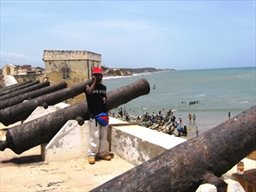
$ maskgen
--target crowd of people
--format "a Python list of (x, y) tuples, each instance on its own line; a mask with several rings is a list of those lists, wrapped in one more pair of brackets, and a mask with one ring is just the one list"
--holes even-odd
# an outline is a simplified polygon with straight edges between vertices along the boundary
[[(187, 125), (183, 122), (183, 118), (181, 114), (180, 116), (179, 114), (178, 119), (174, 113), (176, 111), (172, 109), (170, 109), (164, 113), (163, 110), (159, 110), (157, 113), (153, 112), (153, 113), (146, 112), (143, 114), (139, 116), (135, 117), (129, 114), (126, 109), (120, 107), (118, 110), (117, 114), (114, 113), (110, 114), (114, 117), (122, 119), (132, 124), (135, 124), (143, 126), (152, 129), (160, 131), (164, 133), (171, 134), (169, 135), (173, 134), (177, 136), (187, 136), (188, 134), (188, 129)], [(194, 127), (196, 124), (196, 115), (194, 114), (189, 113), (188, 116), (189, 123), (193, 125)], [(196, 126), (196, 133), (198, 136), (198, 129)]]

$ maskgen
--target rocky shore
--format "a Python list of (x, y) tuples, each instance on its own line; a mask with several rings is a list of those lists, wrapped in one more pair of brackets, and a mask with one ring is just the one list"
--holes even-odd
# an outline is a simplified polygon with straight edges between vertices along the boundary
[(159, 112), (150, 114), (151, 113), (147, 112), (141, 116), (135, 117), (129, 114), (126, 110), (121, 107), (120, 107), (117, 114), (114, 113), (110, 113), (111, 116), (115, 118), (121, 119), (128, 122), (128, 123), (145, 127), (154, 130), (167, 134), (172, 135), (174, 135), (178, 137), (184, 137), (187, 139), (193, 138), (198, 136), (199, 132), (196, 121), (196, 117), (194, 113), (193, 116), (190, 112), (189, 114), (189, 121), (187, 125), (183, 120), (183, 117), (180, 115), (178, 118), (174, 113), (175, 109), (171, 109), (166, 112), (161, 111), (163, 110), (159, 110), (157, 111)]

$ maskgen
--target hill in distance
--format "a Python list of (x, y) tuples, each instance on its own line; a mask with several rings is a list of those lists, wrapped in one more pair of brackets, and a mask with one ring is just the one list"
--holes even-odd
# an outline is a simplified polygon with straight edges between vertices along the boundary
[(153, 72), (168, 71), (176, 71), (173, 69), (159, 69), (150, 67), (142, 68), (110, 68), (103, 66), (102, 67), (105, 76), (130, 76), (134, 74), (149, 73)]

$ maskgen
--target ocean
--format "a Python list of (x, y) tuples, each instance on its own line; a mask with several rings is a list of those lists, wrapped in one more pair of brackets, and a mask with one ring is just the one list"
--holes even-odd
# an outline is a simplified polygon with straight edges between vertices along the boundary
[[(141, 115), (146, 112), (153, 113), (157, 113), (160, 109), (163, 113), (172, 108), (176, 117), (182, 116), (184, 122), (193, 127), (197, 126), (201, 133), (206, 131), (214, 127), (224, 121), (228, 119), (228, 112), (233, 117), (256, 104), (256, 67), (249, 67), (247, 68), (210, 69), (196, 70), (182, 70), (163, 72), (157, 72), (138, 75), (137, 76), (117, 78), (104, 79), (103, 82), (107, 87), (108, 91), (133, 82), (140, 78), (145, 78), (150, 84), (151, 89), (149, 94), (133, 100), (121, 106), (124, 109), (130, 114), (134, 116)], [(195, 124), (191, 125), (188, 119), (188, 115), (189, 113), (197, 115)], [(118, 109), (115, 109), (110, 112), (118, 113)]]

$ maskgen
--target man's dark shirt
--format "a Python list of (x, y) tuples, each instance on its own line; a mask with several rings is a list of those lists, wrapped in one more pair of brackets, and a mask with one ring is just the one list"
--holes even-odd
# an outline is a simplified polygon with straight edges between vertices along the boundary
[(96, 115), (97, 115), (102, 112), (107, 112), (106, 104), (104, 104), (103, 99), (104, 96), (106, 99), (106, 86), (100, 83), (95, 85), (95, 88), (91, 94), (85, 92), (87, 100), (88, 109), (91, 114)]

